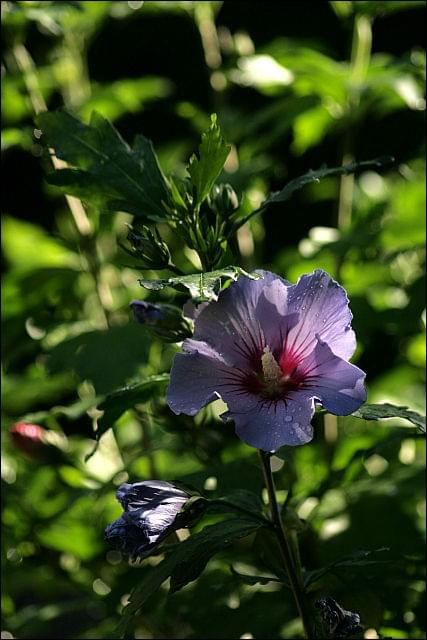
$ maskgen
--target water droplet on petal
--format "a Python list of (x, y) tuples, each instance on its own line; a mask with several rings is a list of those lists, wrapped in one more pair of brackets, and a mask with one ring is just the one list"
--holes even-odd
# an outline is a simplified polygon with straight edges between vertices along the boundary
[(285, 417), (285, 422), (290, 422), (292, 421), (292, 417), (288, 415), (286, 416)]
[(295, 428), (299, 428), (299, 426), (300, 426), (298, 422), (294, 422), (292, 426)]

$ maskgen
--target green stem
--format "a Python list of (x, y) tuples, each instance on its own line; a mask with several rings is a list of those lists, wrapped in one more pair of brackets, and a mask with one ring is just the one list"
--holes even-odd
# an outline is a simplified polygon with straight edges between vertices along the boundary
[[(47, 111), (47, 106), (40, 88), (36, 66), (30, 54), (23, 43), (17, 43), (13, 49), (13, 54), (18, 68), (22, 73), (24, 82), (35, 114), (37, 115), (43, 112)], [(82, 237), (88, 237), (92, 232), (92, 226), (82, 205), (79, 199), (73, 196), (65, 195), (66, 200), (78, 231)], [(52, 151), (51, 156), (51, 160), (55, 169), (60, 169), (65, 167), (66, 163), (56, 157)]]
[(236, 221), (233, 226), (232, 230), (228, 237), (232, 234), (234, 234), (234, 233), (254, 216), (264, 211), (266, 207), (262, 205), (260, 207), (254, 210), (248, 214), (244, 217), (237, 220)]
[(141, 425), (143, 433), (142, 441), (145, 454), (148, 462), (150, 478), (155, 479), (160, 478), (156, 463), (155, 456), (152, 450), (151, 437), (151, 422), (149, 413), (146, 412), (140, 408), (136, 407), (133, 409)]
[(306, 638), (311, 639), (316, 637), (308, 602), (304, 593), (301, 576), (300, 572), (297, 567), (291, 552), (291, 545), (288, 539), (288, 535), (283, 525), (277, 501), (274, 481), (270, 464), (270, 454), (259, 450), (264, 478), (268, 494), (271, 520), (277, 538), (282, 559), (286, 571), (296, 604), (304, 629)]
[[(347, 103), (347, 114), (348, 124), (343, 145), (342, 165), (350, 163), (354, 160), (352, 151), (354, 132), (354, 119), (358, 109), (364, 82), (368, 71), (371, 57), (372, 36), (371, 19), (362, 13), (355, 16), (353, 34), (350, 68), (350, 86)], [(338, 229), (346, 230), (351, 226), (352, 209), (354, 189), (354, 175), (342, 175), (340, 183), (340, 192), (338, 212)]]

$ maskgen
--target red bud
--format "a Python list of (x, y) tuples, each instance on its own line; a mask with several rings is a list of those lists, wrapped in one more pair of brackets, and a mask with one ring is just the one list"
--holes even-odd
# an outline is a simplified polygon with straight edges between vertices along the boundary
[(10, 428), (10, 433), (15, 446), (31, 457), (37, 457), (40, 452), (44, 447), (46, 443), (45, 435), (46, 431), (38, 425), (22, 422), (13, 424)]

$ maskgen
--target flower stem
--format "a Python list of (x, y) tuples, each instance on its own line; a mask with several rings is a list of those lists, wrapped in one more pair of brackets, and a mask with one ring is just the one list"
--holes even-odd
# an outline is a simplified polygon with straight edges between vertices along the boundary
[(259, 452), (262, 464), (263, 473), (268, 495), (271, 519), (278, 542), (283, 564), (285, 568), (294, 597), (299, 614), (304, 628), (306, 638), (316, 638), (312, 622), (312, 617), (309, 610), (309, 605), (304, 592), (300, 573), (292, 555), (291, 546), (281, 518), (276, 496), (274, 481), (270, 464), (270, 454), (260, 450)]

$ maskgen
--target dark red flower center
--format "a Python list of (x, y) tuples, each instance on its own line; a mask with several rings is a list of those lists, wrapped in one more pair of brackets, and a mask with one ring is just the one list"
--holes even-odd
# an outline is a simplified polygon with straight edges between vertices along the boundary
[(300, 362), (292, 353), (284, 349), (277, 359), (267, 345), (263, 350), (259, 357), (259, 365), (256, 371), (245, 376), (245, 386), (248, 391), (272, 400), (285, 399), (288, 393), (299, 389), (303, 386), (305, 377), (304, 371), (299, 368)]

